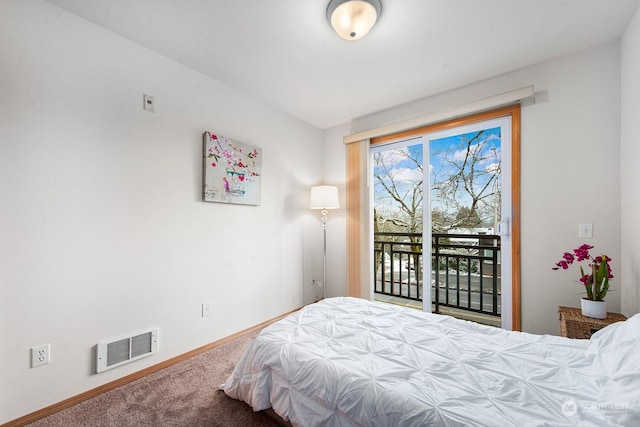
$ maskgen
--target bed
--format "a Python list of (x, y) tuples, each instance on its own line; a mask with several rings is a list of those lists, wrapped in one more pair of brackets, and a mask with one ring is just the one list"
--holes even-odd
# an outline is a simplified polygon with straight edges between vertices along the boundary
[(322, 300), (266, 327), (245, 352), (227, 381), (219, 387), (230, 397), (244, 401), (258, 411), (270, 408), (284, 420), (295, 426), (528, 426), (640, 426), (640, 314), (600, 330), (589, 340), (574, 340), (562, 337), (515, 332), (387, 304), (346, 297)]

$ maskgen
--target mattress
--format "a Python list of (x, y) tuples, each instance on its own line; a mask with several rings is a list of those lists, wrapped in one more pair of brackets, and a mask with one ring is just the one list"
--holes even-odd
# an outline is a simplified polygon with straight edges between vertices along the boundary
[[(402, 307), (354, 298), (341, 297), (326, 299), (310, 305), (264, 329), (246, 351), (229, 378), (220, 388), (230, 397), (244, 401), (257, 411), (272, 408), (282, 418), (295, 426), (581, 426), (640, 425), (638, 402), (640, 387), (638, 368), (629, 366), (632, 383), (617, 387), (614, 373), (601, 368), (600, 349), (594, 347), (589, 340), (573, 340), (557, 336), (520, 333)], [(633, 365), (633, 348), (628, 364)]]

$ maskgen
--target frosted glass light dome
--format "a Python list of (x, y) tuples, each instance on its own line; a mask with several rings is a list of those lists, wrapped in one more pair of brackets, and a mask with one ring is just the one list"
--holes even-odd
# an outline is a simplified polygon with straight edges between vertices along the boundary
[(358, 40), (365, 36), (375, 24), (381, 11), (381, 4), (379, 0), (332, 0), (329, 4), (327, 10), (327, 18), (338, 35), (345, 40), (353, 41)]

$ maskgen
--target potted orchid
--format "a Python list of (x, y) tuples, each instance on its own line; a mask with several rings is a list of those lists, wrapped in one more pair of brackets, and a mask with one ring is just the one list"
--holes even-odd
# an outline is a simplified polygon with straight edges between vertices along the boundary
[(605, 254), (595, 257), (591, 256), (589, 252), (594, 247), (588, 244), (584, 244), (570, 252), (565, 252), (560, 260), (552, 270), (562, 269), (566, 270), (574, 261), (578, 262), (587, 261), (589, 264), (589, 270), (585, 272), (582, 265), (580, 267), (580, 281), (585, 288), (586, 294), (586, 298), (582, 298), (582, 311), (585, 316), (597, 318), (606, 318), (606, 309), (604, 299), (609, 289), (609, 280), (613, 277), (609, 263), (612, 259)]

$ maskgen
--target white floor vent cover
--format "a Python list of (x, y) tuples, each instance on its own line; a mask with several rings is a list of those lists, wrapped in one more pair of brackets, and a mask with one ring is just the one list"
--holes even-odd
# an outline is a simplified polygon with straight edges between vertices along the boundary
[(158, 351), (158, 329), (156, 328), (134, 334), (101, 341), (97, 344), (96, 361), (96, 372), (99, 373), (153, 354)]

